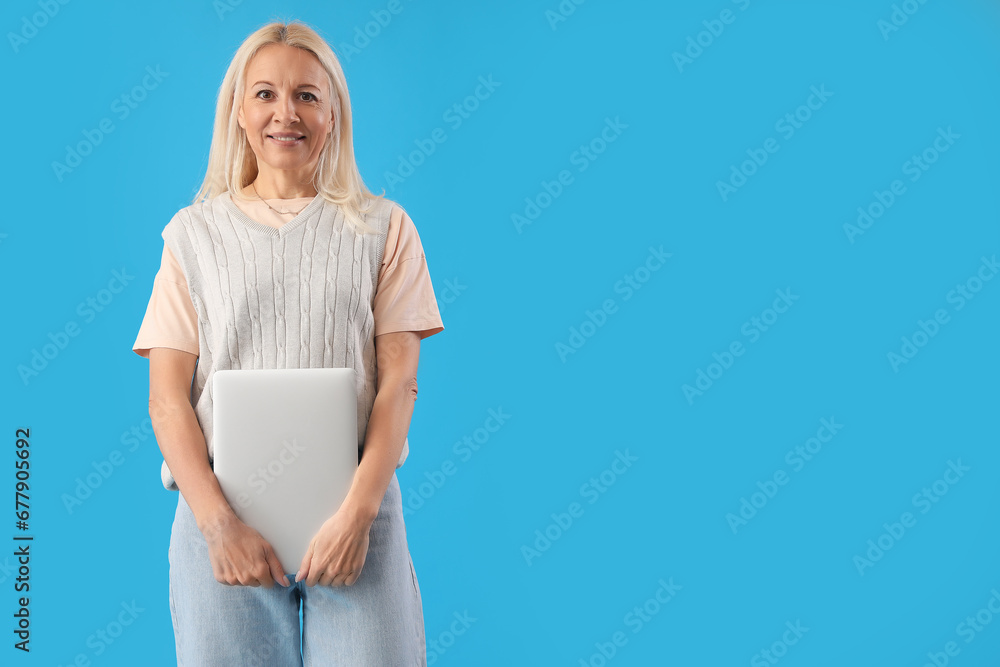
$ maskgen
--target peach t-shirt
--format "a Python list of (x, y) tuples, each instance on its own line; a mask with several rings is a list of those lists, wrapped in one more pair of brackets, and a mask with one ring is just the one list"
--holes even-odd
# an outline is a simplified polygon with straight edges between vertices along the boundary
[[(403, 209), (396, 204), (392, 210), (374, 301), (375, 336), (395, 331), (416, 331), (422, 339), (444, 330), (421, 243), (413, 222)], [(152, 293), (133, 350), (147, 359), (151, 347), (167, 347), (199, 355), (197, 317), (181, 267), (165, 243), (160, 268), (154, 279)], [(296, 213), (311, 201), (312, 197), (292, 199), (267, 199), (271, 206), (286, 213), (278, 214), (260, 200), (244, 200), (237, 197), (230, 200), (253, 220), (277, 228), (294, 218)]]

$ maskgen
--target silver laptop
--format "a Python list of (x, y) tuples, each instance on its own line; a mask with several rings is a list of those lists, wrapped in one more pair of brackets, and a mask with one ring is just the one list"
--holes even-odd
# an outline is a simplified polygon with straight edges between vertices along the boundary
[(214, 471), (227, 500), (242, 521), (257, 530), (272, 546), (287, 575), (296, 574), (310, 542), (323, 523), (339, 509), (349, 490), (358, 466), (357, 396), (355, 371), (350, 368), (311, 368), (303, 369), (248, 369), (215, 371), (213, 378), (213, 405)]

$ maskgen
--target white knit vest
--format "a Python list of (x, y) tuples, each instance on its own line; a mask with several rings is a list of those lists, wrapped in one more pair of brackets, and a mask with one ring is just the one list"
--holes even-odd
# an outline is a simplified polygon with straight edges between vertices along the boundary
[[(362, 218), (379, 233), (359, 235), (347, 224), (339, 207), (318, 196), (280, 229), (253, 221), (224, 194), (177, 211), (161, 235), (182, 268), (198, 318), (199, 355), (191, 390), (191, 401), (205, 438), (210, 462), (214, 460), (211, 385), (215, 370), (241, 369), (344, 367), (356, 370), (358, 393), (358, 443), (360, 461), (367, 424), (375, 400), (376, 376), (373, 305), (393, 202), (380, 198)], [(163, 484), (167, 490), (179, 490), (165, 461), (160, 471)], [(396, 468), (402, 465), (409, 453), (406, 442)]]

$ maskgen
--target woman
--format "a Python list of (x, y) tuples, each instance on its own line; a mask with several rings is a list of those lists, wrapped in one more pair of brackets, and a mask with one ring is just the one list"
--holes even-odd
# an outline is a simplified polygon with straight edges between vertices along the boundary
[[(169, 545), (170, 605), (180, 665), (426, 665), (421, 595), (407, 545), (396, 469), (408, 455), (406, 437), (417, 393), (416, 376), (420, 340), (443, 330), (420, 240), (411, 220), (399, 206), (366, 190), (354, 161), (350, 103), (343, 71), (328, 44), (310, 28), (298, 23), (271, 23), (249, 36), (236, 52), (220, 88), (207, 175), (193, 204), (177, 212), (163, 231), (163, 261), (133, 350), (150, 360), (150, 416), (163, 457), (162, 480), (165, 488), (180, 491)], [(258, 532), (240, 521), (225, 499), (212, 469), (211, 378), (217, 368), (354, 367), (359, 377), (359, 466), (346, 500), (315, 535), (292, 583), (287, 579), (270, 545)]]

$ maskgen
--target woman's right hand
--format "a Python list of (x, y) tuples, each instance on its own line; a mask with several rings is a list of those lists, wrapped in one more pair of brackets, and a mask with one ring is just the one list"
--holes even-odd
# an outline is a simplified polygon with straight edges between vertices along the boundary
[(221, 583), (229, 585), (262, 586), (270, 588), (276, 581), (287, 588), (290, 584), (273, 549), (260, 533), (240, 520), (234, 513), (230, 512), (215, 517), (200, 528), (207, 541), (214, 577)]

